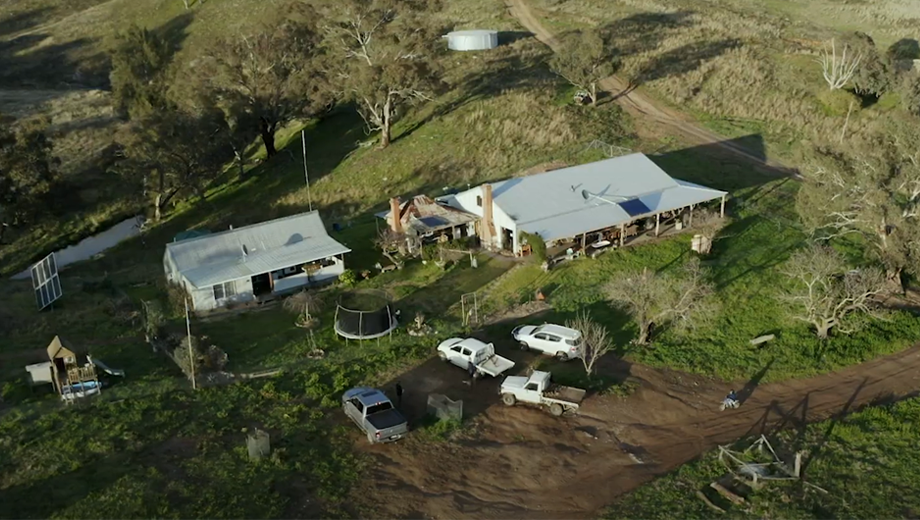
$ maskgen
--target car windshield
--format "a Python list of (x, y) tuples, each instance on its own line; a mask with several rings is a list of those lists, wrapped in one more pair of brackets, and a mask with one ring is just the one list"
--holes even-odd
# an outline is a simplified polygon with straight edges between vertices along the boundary
[(567, 339), (566, 338), (565, 343), (570, 346), (579, 346), (581, 342), (581, 340), (580, 336), (573, 339)]
[(391, 403), (387, 402), (379, 403), (369, 406), (367, 410), (366, 415), (371, 415), (380, 412), (392, 409), (393, 407)]

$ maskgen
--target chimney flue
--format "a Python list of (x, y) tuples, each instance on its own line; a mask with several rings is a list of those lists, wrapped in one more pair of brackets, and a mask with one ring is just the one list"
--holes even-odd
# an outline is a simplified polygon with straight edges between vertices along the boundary
[(482, 192), (482, 201), (483, 215), (481, 225), (481, 240), (484, 246), (490, 250), (493, 246), (494, 229), (493, 216), (493, 204), (492, 187), (489, 183), (481, 186)]
[(390, 221), (390, 226), (393, 232), (398, 234), (402, 233), (402, 226), (400, 216), (400, 203), (399, 198), (395, 197), (390, 199), (390, 212), (391, 216)]

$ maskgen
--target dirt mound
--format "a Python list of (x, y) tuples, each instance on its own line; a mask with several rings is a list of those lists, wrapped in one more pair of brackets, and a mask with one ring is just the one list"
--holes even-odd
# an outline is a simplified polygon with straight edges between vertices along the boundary
[(590, 396), (577, 416), (556, 418), (543, 411), (524, 407), (505, 407), (498, 402), (498, 380), (479, 381), (471, 388), (460, 369), (432, 360), (400, 378), (405, 388), (416, 388), (416, 395), (407, 394), (406, 410), (412, 422), (422, 417), (427, 392), (435, 391), (464, 400), (465, 414), (473, 423), (459, 437), (444, 443), (425, 442), (411, 437), (401, 444), (367, 447), (376, 462), (356, 497), (375, 497), (370, 507), (376, 516), (399, 518), (509, 518), (590, 518), (620, 495), (695, 458), (716, 445), (779, 428), (793, 427), (852, 411), (864, 405), (901, 398), (920, 388), (920, 346), (832, 374), (762, 386), (748, 384), (738, 393), (744, 404), (737, 410), (718, 412), (718, 405), (730, 386), (697, 376), (639, 366), (620, 366), (640, 388), (626, 399), (607, 394)]

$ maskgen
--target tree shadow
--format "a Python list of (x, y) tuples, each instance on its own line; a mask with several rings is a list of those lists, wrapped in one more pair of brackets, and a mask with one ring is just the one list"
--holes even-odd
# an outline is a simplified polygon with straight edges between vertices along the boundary
[(868, 382), (868, 378), (864, 378), (839, 413), (835, 415), (826, 428), (815, 448), (811, 450), (809, 456), (802, 461), (801, 472), (801, 479), (806, 479), (808, 469), (812, 463), (820, 458), (827, 443), (830, 439), (838, 423), (844, 420), (847, 415), (851, 410), (857, 398)]
[(640, 54), (658, 48), (666, 32), (690, 26), (695, 23), (692, 19), (693, 11), (679, 11), (671, 13), (663, 13), (645, 12), (631, 15), (601, 27), (600, 32), (607, 37), (618, 53), (624, 55)]
[[(778, 178), (791, 176), (792, 173), (766, 165), (768, 158), (763, 137), (759, 134), (750, 134), (744, 136), (706, 144), (651, 154), (650, 158), (663, 169), (676, 178), (731, 192), (750, 187), (762, 185)], [(731, 149), (742, 149), (750, 158), (733, 153)]]
[(132, 454), (122, 452), (105, 456), (81, 465), (75, 470), (28, 483), (8, 487), (3, 490), (4, 516), (11, 518), (50, 518), (57, 510), (79, 501), (92, 493), (109, 486), (131, 471)]
[(704, 61), (712, 59), (741, 46), (740, 40), (734, 39), (726, 39), (721, 41), (711, 42), (698, 42), (684, 45), (678, 48), (666, 52), (652, 59), (641, 67), (630, 82), (639, 85), (651, 81), (668, 77), (681, 75), (697, 69)]
[(9, 35), (27, 30), (38, 25), (44, 21), (44, 17), (51, 9), (47, 7), (42, 7), (18, 13), (10, 17), (0, 20), (0, 38)]
[(412, 121), (400, 131), (393, 141), (409, 137), (412, 133), (431, 121), (444, 116), (472, 102), (496, 96), (505, 91), (546, 85), (557, 80), (556, 76), (550, 71), (545, 61), (545, 52), (526, 56), (516, 50), (508, 50), (489, 57), (483, 66), (468, 74), (452, 87), (454, 94), (451, 99), (432, 108), (427, 114)]
[[(34, 33), (17, 37), (0, 43), (0, 62), (4, 65), (0, 70), (0, 85), (10, 87), (66, 89), (75, 88), (110, 88), (109, 75), (111, 64), (108, 52), (102, 51), (99, 39), (81, 38), (59, 44), (39, 45), (54, 38), (54, 34)], [(187, 12), (174, 18), (154, 30), (169, 42), (173, 57), (187, 36), (187, 29), (193, 18), (193, 13)]]
[(527, 31), (500, 31), (498, 34), (498, 45), (509, 45), (520, 40), (534, 37), (534, 33)]

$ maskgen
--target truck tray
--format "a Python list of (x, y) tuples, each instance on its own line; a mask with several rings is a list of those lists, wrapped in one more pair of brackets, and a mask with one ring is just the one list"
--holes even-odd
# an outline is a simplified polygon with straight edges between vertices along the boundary
[(574, 403), (579, 403), (583, 400), (587, 390), (571, 387), (558, 385), (554, 385), (545, 395), (546, 397)]

